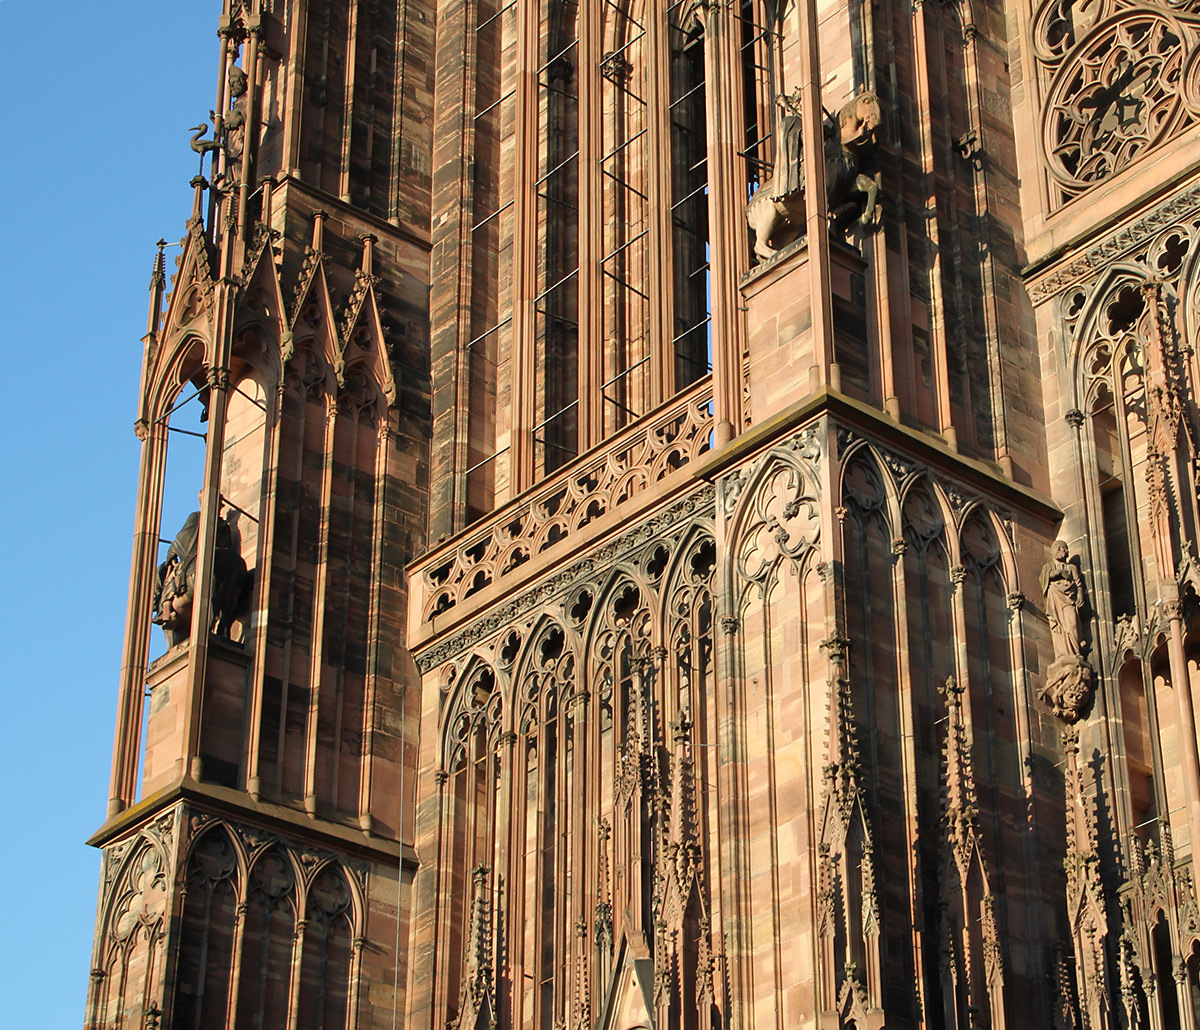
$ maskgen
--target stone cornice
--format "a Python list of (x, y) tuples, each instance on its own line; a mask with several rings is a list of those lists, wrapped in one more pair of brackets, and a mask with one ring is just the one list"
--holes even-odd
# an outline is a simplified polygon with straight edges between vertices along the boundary
[(376, 231), (386, 237), (406, 241), (427, 250), (432, 248), (431, 236), (427, 233), (423, 234), (406, 223), (396, 224), (345, 201), (333, 194), (329, 193), (310, 183), (290, 175), (281, 174), (277, 177), (274, 189), (276, 193), (286, 188), (307, 195), (315, 202), (336, 210), (337, 216), (348, 222), (367, 224), (375, 227)]
[(102, 849), (180, 801), (200, 806), (214, 815), (255, 824), (270, 830), (320, 844), (330, 849), (364, 858), (416, 867), (416, 856), (411, 846), (368, 834), (359, 828), (329, 821), (283, 805), (253, 799), (242, 791), (184, 777), (111, 818), (85, 842)]
[[(1024, 271), (1030, 297), (1036, 305), (1062, 291), (1075, 282), (1099, 271), (1113, 261), (1129, 253), (1184, 216), (1200, 207), (1200, 183), (1195, 183), (1188, 188), (1177, 193), (1153, 207), (1141, 217), (1125, 225), (1086, 250), (1082, 255), (1036, 278), (1051, 263), (1052, 258)], [(1065, 249), (1056, 256), (1062, 258)]]
[(1063, 513), (1053, 500), (1035, 489), (1017, 483), (1005, 476), (997, 465), (964, 455), (950, 448), (943, 440), (928, 433), (901, 424), (872, 407), (829, 388), (823, 388), (791, 405), (744, 433), (720, 450), (707, 454), (692, 467), (698, 477), (713, 481), (748, 457), (771, 446), (792, 430), (823, 413), (828, 413), (838, 425), (855, 429), (884, 447), (902, 453), (922, 462), (951, 478), (1050, 524), (1058, 524)]

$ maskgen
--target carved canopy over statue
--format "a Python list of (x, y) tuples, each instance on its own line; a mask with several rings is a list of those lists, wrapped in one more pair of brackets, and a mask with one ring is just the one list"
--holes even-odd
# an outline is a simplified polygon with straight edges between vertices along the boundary
[(1069, 559), (1069, 552), (1066, 542), (1060, 540), (1053, 543), (1049, 558), (1041, 570), (1039, 581), (1044, 597), (1055, 658), (1047, 671), (1046, 680), (1038, 695), (1053, 713), (1068, 722), (1075, 722), (1081, 717), (1091, 700), (1093, 671), (1084, 656), (1086, 646), (1082, 636), (1080, 615), (1085, 602), (1082, 578), (1078, 569)]
[[(873, 167), (882, 109), (877, 93), (863, 90), (846, 103), (835, 117), (826, 112), (824, 126), (824, 154), (827, 205), (832, 232), (843, 235), (856, 223), (867, 228), (877, 222), (878, 171)], [(779, 114), (776, 129), (776, 160), (772, 178), (760, 186), (747, 207), (747, 220), (755, 235), (755, 255), (764, 262), (802, 235), (805, 225), (804, 174), (800, 90), (776, 98)]]
[[(153, 613), (152, 621), (162, 627), (168, 646), (172, 647), (186, 638), (190, 633), (200, 515), (198, 511), (190, 514), (169, 547), (165, 560), (158, 566), (152, 603)], [(226, 519), (218, 517), (213, 565), (212, 608), (215, 631), (218, 636), (229, 639), (233, 621), (240, 611), (250, 577), (246, 565), (234, 543), (233, 528)]]

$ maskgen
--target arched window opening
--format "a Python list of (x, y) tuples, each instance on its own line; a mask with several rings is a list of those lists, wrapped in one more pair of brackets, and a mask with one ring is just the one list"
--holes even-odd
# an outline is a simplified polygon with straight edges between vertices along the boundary
[(650, 349), (651, 299), (649, 277), (650, 216), (652, 212), (646, 64), (646, 27), (632, 16), (630, 4), (604, 4), (606, 49), (600, 57), (601, 113), (601, 151), (599, 163), (603, 213), (603, 238), (601, 268), (604, 315), (602, 406), (601, 418), (605, 434), (610, 434), (647, 411), (650, 403)]
[(776, 0), (740, 0), (739, 7), (743, 102), (743, 145), (741, 155), (745, 162), (746, 194), (748, 200), (771, 175), (772, 169), (771, 157), (774, 147), (775, 94), (778, 86), (778, 13)]
[(194, 381), (186, 384), (158, 421), (167, 429), (166, 463), (161, 499), (158, 563), (152, 597), (153, 620), (163, 632), (151, 634), (150, 657), (152, 662), (189, 637), (191, 617), (191, 587), (194, 582), (196, 542), (199, 526), (199, 495), (203, 488), (208, 422), (208, 387)]
[(351, 955), (353, 937), (351, 923), (351, 894), (342, 870), (331, 863), (318, 876), (308, 890), (307, 920), (304, 928), (297, 1024), (299, 1030), (338, 1030), (345, 1026), (348, 1008)]
[(292, 952), (295, 929), (295, 880), (290, 860), (280, 848), (274, 847), (258, 858), (250, 872), (242, 948), (241, 975), (238, 996), (238, 1026), (267, 1028), (286, 1025), (291, 981)]
[(224, 830), (218, 829), (206, 833), (195, 846), (187, 863), (186, 890), (182, 919), (173, 1023), (180, 1030), (202, 1030), (225, 1025), (231, 985), (234, 929), (237, 918), (237, 861), (233, 846)]
[(668, 106), (671, 140), (671, 196), (670, 211), (673, 269), (673, 317), (672, 346), (676, 392), (705, 376), (711, 370), (711, 291), (708, 201), (707, 127), (705, 68), (705, 39), (702, 25), (694, 17), (689, 24), (679, 24), (679, 2), (670, 9), (669, 47), (670, 87)]
[(1163, 1027), (1177, 1027), (1181, 1025), (1179, 1003), (1174, 976), (1174, 959), (1169, 927), (1161, 910), (1151, 932), (1154, 966), (1158, 989), (1157, 992)]
[(313, 786), (322, 804), (347, 815), (359, 814), (363, 733), (370, 716), (365, 710), (369, 627), (376, 551), (376, 493), (380, 476), (380, 422), (384, 404), (372, 372), (359, 363), (346, 370), (327, 453), (332, 465), (327, 480), (329, 495), (324, 512), (324, 612), (321, 641), (323, 664), (316, 705), (318, 739), (336, 742), (334, 756), (317, 764)]
[(1093, 437), (1095, 442), (1096, 464), (1100, 490), (1105, 547), (1113, 617), (1132, 616), (1137, 612), (1126, 492), (1124, 467), (1113, 395), (1106, 387), (1101, 393), (1092, 414)]
[(470, 213), (471, 311), (466, 349), (469, 403), (465, 505), (467, 525), (485, 514), (508, 496), (510, 463), (501, 457), (508, 452), (507, 440), (510, 427), (509, 387), (512, 355), (512, 280), (514, 224), (513, 162), (504, 156), (512, 151), (516, 123), (515, 46), (517, 4), (512, 0), (480, 0), (477, 9), (476, 38), (473, 191)]
[(1144, 842), (1157, 836), (1155, 830), (1158, 814), (1153, 766), (1153, 745), (1141, 662), (1131, 658), (1122, 665), (1118, 677), (1123, 731), (1130, 790), (1133, 828), (1139, 839)]
[[(289, 430), (281, 435), (278, 456), (278, 485), (274, 516), (286, 545), (276, 549), (275, 560), (288, 570), (287, 576), (273, 579), (271, 605), (274, 610), (292, 612), (288, 625), (289, 647), (297, 658), (284, 663), (285, 675), (267, 678), (263, 701), (260, 764), (263, 787), (276, 798), (302, 798), (306, 792), (305, 773), (310, 707), (314, 685), (311, 655), (317, 644), (313, 637), (314, 621), (309, 615), (322, 603), (318, 595), (323, 498), (323, 476), (308, 474), (314, 460), (324, 462), (330, 413), (330, 400), (337, 383), (323, 353), (324, 344), (317, 336), (306, 335), (297, 340), (294, 354), (287, 366), (280, 413)], [(313, 324), (302, 313), (299, 325)]]
[(243, 377), (230, 381), (219, 488), (221, 522), (218, 526), (217, 553), (214, 558), (214, 612), (218, 621), (217, 634), (242, 643), (249, 641), (250, 621), (247, 592), (257, 564), (263, 478), (268, 440), (267, 426), (269, 417), (267, 395), (258, 375), (251, 369)]
[[(342, 196), (342, 161), (343, 143), (347, 133), (345, 122), (347, 111), (347, 67), (348, 5), (326, 1), (307, 15), (314, 21), (319, 20), (320, 30), (308, 33), (303, 62), (305, 90), (303, 144), (299, 150), (300, 171), (304, 181), (315, 184), (330, 196)], [(331, 40), (342, 41), (340, 45), (330, 45)]]
[(534, 381), (532, 385), (534, 420), (532, 428), (534, 479), (551, 474), (578, 453), (578, 385), (579, 289), (578, 193), (579, 165), (578, 6), (573, 0), (557, 0), (539, 5), (541, 36), (536, 82), (536, 102), (539, 114), (538, 177), (534, 184), (538, 250), (533, 311)]
[[(235, 427), (231, 436), (228, 410), (220, 427), (224, 460), (217, 467), (211, 495), (216, 506), (214, 547), (208, 573), (205, 611), (195, 612), (195, 593), (202, 579), (198, 559), (204, 527), (201, 520), (210, 434), (209, 414), (213, 391), (203, 365), (204, 349), (195, 339), (180, 349), (157, 416), (147, 428), (150, 506), (143, 525), (157, 536), (157, 553), (145, 587), (150, 619), (162, 632), (146, 627), (147, 703), (142, 706), (136, 770), (129, 785), (134, 796), (162, 787), (171, 777), (181, 745), (179, 709), (182, 695), (171, 689), (172, 681), (185, 674), (184, 666), (174, 659), (191, 635), (194, 621), (202, 633), (242, 644), (247, 634), (247, 604), (250, 581), (245, 554), (254, 562), (264, 451), (264, 411), (256, 406), (250, 416), (234, 404)], [(240, 723), (243, 699), (240, 686), (206, 703), (205, 718)], [(209, 764), (205, 777), (234, 787), (240, 770), (227, 752)], [(234, 512), (220, 497), (224, 481), (239, 461), (244, 467), (245, 482), (239, 485), (240, 512)], [(241, 398), (236, 389), (227, 389), (223, 399)], [(251, 385), (260, 398), (263, 391)]]

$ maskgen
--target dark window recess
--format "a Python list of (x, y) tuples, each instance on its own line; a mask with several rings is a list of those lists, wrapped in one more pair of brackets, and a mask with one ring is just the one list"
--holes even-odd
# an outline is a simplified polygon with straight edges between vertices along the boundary
[(1133, 572), (1130, 560), (1129, 538), (1122, 481), (1114, 477), (1102, 484), (1102, 508), (1113, 615), (1117, 617), (1136, 612)]

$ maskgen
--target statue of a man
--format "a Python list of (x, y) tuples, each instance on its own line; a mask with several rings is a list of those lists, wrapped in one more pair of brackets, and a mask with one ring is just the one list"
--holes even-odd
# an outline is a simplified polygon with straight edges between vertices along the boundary
[(776, 102), (779, 109), (776, 126), (776, 159), (771, 182), (769, 197), (776, 199), (791, 196), (803, 188), (804, 180), (802, 157), (802, 131), (800, 91), (797, 87), (792, 93), (777, 95)]
[(224, 117), (223, 128), (223, 149), (225, 157), (225, 165), (223, 175), (223, 185), (236, 186), (239, 180), (247, 128), (248, 102), (247, 92), (248, 82), (245, 72), (236, 66), (230, 69), (229, 86), (232, 105)]
[(1055, 659), (1082, 657), (1083, 650), (1080, 630), (1079, 613), (1084, 603), (1083, 583), (1079, 571), (1068, 559), (1068, 547), (1064, 541), (1058, 540), (1052, 545), (1050, 558), (1042, 568), (1039, 581), (1046, 601), (1046, 610), (1051, 632)]
[[(200, 518), (199, 510), (190, 514), (170, 546), (164, 561), (158, 567), (152, 601), (153, 621), (162, 628), (169, 647), (187, 638), (190, 629)], [(243, 593), (249, 581), (249, 573), (235, 543), (231, 524), (224, 518), (218, 516), (213, 562), (212, 604), (216, 635), (229, 640), (232, 623), (244, 601)]]
[(190, 617), (200, 514), (197, 510), (190, 514), (172, 542), (164, 560), (158, 567), (152, 600), (153, 622), (162, 627), (168, 646), (173, 646), (187, 636)]

